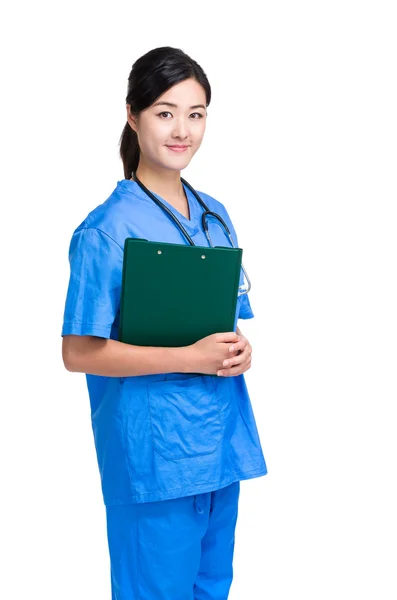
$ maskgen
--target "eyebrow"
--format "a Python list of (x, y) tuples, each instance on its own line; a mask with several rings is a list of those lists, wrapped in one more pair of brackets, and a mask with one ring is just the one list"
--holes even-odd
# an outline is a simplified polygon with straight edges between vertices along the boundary
[[(160, 105), (163, 105), (176, 108), (178, 107), (176, 104), (164, 101), (160, 101), (154, 104), (153, 103), (153, 107)], [(189, 107), (190, 109), (203, 108), (205, 111), (206, 107), (204, 105), (200, 104), (196, 105), (194, 105)]]

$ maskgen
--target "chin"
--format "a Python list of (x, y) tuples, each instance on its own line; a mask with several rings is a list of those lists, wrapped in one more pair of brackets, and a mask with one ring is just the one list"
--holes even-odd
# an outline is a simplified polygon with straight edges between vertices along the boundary
[(186, 168), (190, 162), (190, 157), (189, 160), (184, 160), (174, 161), (173, 160), (171, 164), (168, 160), (167, 163), (163, 163), (165, 168), (169, 169), (170, 170), (178, 171), (182, 170)]

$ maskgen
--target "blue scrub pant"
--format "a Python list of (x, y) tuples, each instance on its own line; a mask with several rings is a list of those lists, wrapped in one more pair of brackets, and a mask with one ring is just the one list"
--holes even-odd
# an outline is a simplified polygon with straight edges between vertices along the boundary
[(106, 507), (107, 527), (111, 572), (112, 600), (227, 600), (233, 576), (232, 565), (240, 485), (238, 481), (224, 488), (211, 492), (169, 500)]

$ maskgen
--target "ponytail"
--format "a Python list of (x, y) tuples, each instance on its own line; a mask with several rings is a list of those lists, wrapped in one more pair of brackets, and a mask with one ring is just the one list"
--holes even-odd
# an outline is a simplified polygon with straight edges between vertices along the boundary
[(140, 154), (139, 144), (136, 132), (132, 129), (128, 122), (126, 122), (120, 138), (120, 156), (123, 163), (124, 177), (126, 179), (130, 179), (133, 173), (137, 170)]

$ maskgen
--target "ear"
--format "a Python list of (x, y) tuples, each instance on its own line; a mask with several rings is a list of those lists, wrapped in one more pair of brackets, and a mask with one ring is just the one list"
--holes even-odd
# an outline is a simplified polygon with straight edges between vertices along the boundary
[(132, 129), (136, 132), (137, 130), (137, 124), (136, 119), (131, 113), (131, 108), (129, 104), (126, 104), (127, 118), (127, 120)]

